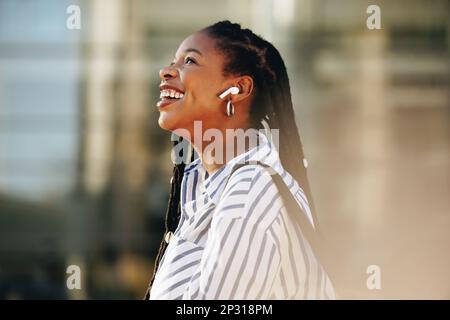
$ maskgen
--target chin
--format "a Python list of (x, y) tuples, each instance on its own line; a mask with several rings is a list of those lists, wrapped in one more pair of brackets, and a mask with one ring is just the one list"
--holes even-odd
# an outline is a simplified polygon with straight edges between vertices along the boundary
[[(160, 114), (158, 121), (159, 126), (164, 130), (172, 132), (174, 132), (178, 135), (182, 134), (183, 136), (185, 135), (181, 133), (185, 130), (183, 125), (181, 125), (181, 120), (178, 114), (172, 115), (174, 114), (167, 113), (163, 111)], [(175, 132), (175, 131), (179, 131), (180, 132)]]
[(167, 105), (162, 108), (159, 108), (159, 115), (158, 124), (163, 130), (172, 131), (172, 132), (177, 129), (183, 127), (182, 124), (184, 122), (183, 113), (183, 104), (181, 104), (179, 100), (177, 102)]
[(173, 119), (171, 120), (169, 115), (165, 114), (165, 112), (161, 112), (159, 117), (158, 122), (159, 125), (163, 130), (172, 131), (176, 129)]

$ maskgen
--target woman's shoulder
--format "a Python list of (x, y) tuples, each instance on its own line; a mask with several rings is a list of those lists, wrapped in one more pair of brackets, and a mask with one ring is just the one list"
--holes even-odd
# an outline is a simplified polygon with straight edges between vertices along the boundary
[(262, 185), (261, 184), (273, 183), (272, 175), (274, 171), (270, 168), (264, 167), (263, 165), (255, 163), (250, 163), (239, 167), (232, 172), (229, 178), (227, 185), (225, 189), (231, 190), (237, 187), (247, 187), (246, 190), (255, 192), (259, 190)]
[(260, 223), (263, 219), (266, 223), (275, 219), (278, 215), (281, 208), (281, 204), (278, 190), (272, 178), (270, 171), (261, 165), (257, 164), (246, 164), (233, 172), (228, 181), (224, 189), (219, 205), (221, 214), (228, 210), (227, 215), (236, 218), (248, 219)]
[(236, 190), (241, 192), (239, 193), (255, 191), (258, 189), (258, 183), (264, 180), (270, 179), (270, 175), (264, 167), (258, 164), (245, 164), (236, 169), (233, 169), (228, 178), (228, 181), (225, 186), (224, 191), (224, 197), (229, 193), (236, 194)]

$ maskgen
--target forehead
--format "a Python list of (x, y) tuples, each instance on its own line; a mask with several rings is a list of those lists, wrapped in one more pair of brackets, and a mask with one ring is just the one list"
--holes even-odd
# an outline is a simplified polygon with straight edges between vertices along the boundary
[(220, 52), (215, 48), (215, 40), (209, 36), (206, 32), (201, 32), (201, 31), (193, 34), (189, 36), (185, 39), (183, 41), (178, 48), (176, 54), (176, 58), (182, 57), (185, 54), (186, 50), (193, 49), (198, 50), (201, 54), (202, 58), (206, 60), (212, 61), (217, 60), (222, 61), (222, 56)]

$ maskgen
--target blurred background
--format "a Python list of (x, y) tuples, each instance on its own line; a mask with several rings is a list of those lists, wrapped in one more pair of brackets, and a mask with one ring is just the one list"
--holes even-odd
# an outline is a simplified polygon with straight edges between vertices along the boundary
[[(171, 61), (180, 42), (192, 32), (223, 19), (229, 19), (253, 30), (275, 44), (285, 59), (290, 79), (297, 120), (309, 165), (309, 177), (318, 212), (326, 233), (338, 244), (335, 254), (346, 284), (342, 297), (352, 299), (450, 299), (450, 202), (449, 198), (450, 28), (450, 2), (443, 0), (362, 1), (358, 0), (232, 0), (216, 2), (205, 0), (178, 1), (110, 0), (0, 0), (0, 299), (142, 299), (153, 269), (153, 261), (164, 230), (164, 218), (172, 166), (170, 159), (170, 134), (159, 129), (155, 104), (158, 99), (159, 69)], [(81, 266), (82, 290), (68, 290), (66, 268), (73, 264)], [(381, 31), (366, 28), (367, 8), (371, 3), (381, 7)], [(368, 265), (378, 265), (381, 271), (381, 290), (369, 290), (366, 285)], [(80, 6), (81, 28), (73, 30), (66, 28), (69, 5)]]

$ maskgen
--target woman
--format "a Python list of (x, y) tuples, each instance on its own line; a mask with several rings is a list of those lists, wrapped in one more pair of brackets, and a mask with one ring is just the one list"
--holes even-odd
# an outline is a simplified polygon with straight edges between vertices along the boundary
[[(161, 85), (161, 99), (157, 105), (160, 113), (159, 124), (163, 129), (174, 132), (191, 145), (198, 155), (198, 159), (187, 165), (181, 163), (175, 164), (166, 222), (166, 235), (162, 242), (156, 263), (154, 276), (146, 296), (151, 299), (318, 299), (335, 298), (331, 282), (313, 253), (312, 249), (292, 215), (303, 215), (314, 226), (313, 211), (300, 138), (296, 127), (288, 77), (283, 60), (275, 47), (252, 32), (228, 21), (222, 21), (197, 32), (185, 39), (177, 50), (174, 61), (160, 71)], [(279, 152), (264, 134), (256, 131), (244, 139), (256, 138), (256, 145), (250, 143), (239, 149), (234, 142), (242, 138), (225, 134), (230, 130), (245, 131), (264, 128), (264, 123), (272, 130), (279, 129)], [(288, 212), (273, 175), (278, 176), (295, 198), (299, 211)], [(213, 152), (210, 147), (212, 138), (204, 138), (208, 130), (221, 133), (223, 138)], [(197, 130), (200, 122), (201, 132)]]

